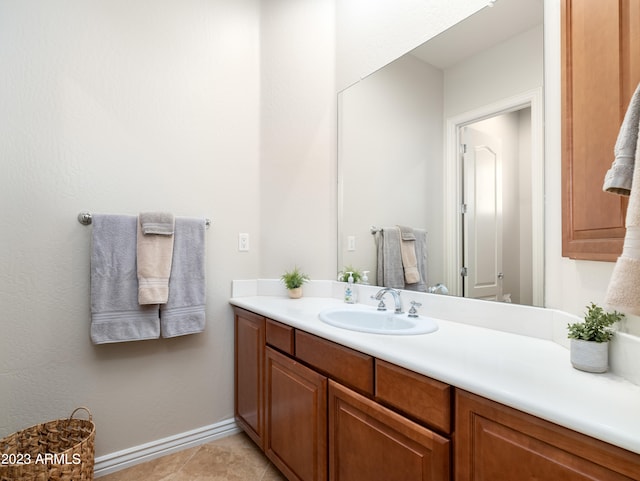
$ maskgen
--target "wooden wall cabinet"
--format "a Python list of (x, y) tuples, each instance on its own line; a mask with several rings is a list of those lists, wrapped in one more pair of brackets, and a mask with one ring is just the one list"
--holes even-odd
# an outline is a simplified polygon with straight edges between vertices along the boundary
[(631, 481), (640, 479), (640, 456), (629, 452), (467, 392), (456, 390), (456, 438), (454, 454), (456, 481), (480, 481), (551, 480), (574, 481)]
[(614, 158), (613, 152), (619, 129), (629, 102), (640, 80), (640, 3), (636, 0), (562, 0), (562, 33), (561, 42), (562, 64), (562, 162), (563, 256), (575, 259), (614, 261), (621, 254), (624, 237), (627, 199), (614, 194), (603, 192), (602, 187), (605, 175)]

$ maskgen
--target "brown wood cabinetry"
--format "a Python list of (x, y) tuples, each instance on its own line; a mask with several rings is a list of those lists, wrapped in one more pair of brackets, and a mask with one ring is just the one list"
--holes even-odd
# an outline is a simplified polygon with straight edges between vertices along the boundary
[(235, 416), (238, 423), (259, 447), (263, 448), (264, 420), (264, 407), (263, 398), (265, 335), (265, 318), (241, 309), (234, 308), (235, 318)]
[(238, 424), (258, 445), (290, 481), (425, 481), (640, 481), (640, 455), (625, 450), (489, 400), (349, 348), (235, 307), (236, 359), (235, 413)]
[(376, 367), (376, 400), (393, 407), (412, 418), (443, 433), (450, 434), (452, 430), (452, 415), (451, 411), (453, 394), (453, 389), (450, 385), (437, 381), (384, 361), (376, 359), (375, 363)]
[(605, 174), (613, 162), (613, 151), (619, 129), (628, 104), (640, 78), (640, 3), (636, 0), (562, 0), (562, 134), (563, 256), (578, 259), (613, 261), (621, 254), (625, 230), (626, 199), (603, 191), (602, 187)]
[(456, 438), (454, 456), (456, 481), (526, 481), (533, 480), (592, 481), (627, 481), (640, 479), (640, 456), (475, 395), (456, 389)]
[(450, 441), (361, 395), (331, 380), (329, 386), (329, 458), (330, 480), (335, 481), (440, 481), (450, 479)]
[(296, 351), (296, 357), (323, 373), (358, 391), (373, 396), (374, 386), (374, 358), (370, 356), (302, 331), (296, 330), (295, 335)]
[(267, 346), (265, 353), (266, 357), (265, 368), (266, 379), (265, 416), (266, 422), (264, 451), (273, 463), (292, 481), (325, 481), (327, 477), (327, 445), (327, 378)]

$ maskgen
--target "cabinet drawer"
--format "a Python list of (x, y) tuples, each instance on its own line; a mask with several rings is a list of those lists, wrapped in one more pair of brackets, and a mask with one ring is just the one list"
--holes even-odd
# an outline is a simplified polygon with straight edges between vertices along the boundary
[(266, 343), (288, 354), (293, 355), (294, 353), (294, 329), (291, 327), (281, 323), (268, 319), (266, 321)]
[(449, 385), (386, 362), (376, 359), (375, 364), (376, 385), (375, 396), (378, 401), (393, 407), (413, 418), (444, 433), (451, 433), (451, 423), (452, 389)]
[(295, 330), (295, 354), (297, 358), (330, 377), (335, 379), (365, 394), (373, 395), (374, 377), (374, 361), (373, 357), (304, 332)]

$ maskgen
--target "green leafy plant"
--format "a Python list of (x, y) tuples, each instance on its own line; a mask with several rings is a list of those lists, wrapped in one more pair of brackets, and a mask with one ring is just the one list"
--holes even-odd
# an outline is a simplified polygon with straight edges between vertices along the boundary
[(339, 274), (338, 280), (344, 282), (348, 282), (349, 274), (351, 271), (354, 283), (358, 283), (362, 277), (362, 273), (351, 265), (347, 265), (343, 269)]
[(293, 270), (285, 272), (281, 277), (281, 279), (285, 285), (288, 290), (295, 289), (302, 286), (305, 282), (309, 281), (309, 277), (305, 274), (301, 272), (297, 266)]
[(591, 302), (591, 306), (587, 306), (587, 311), (584, 317), (584, 322), (573, 323), (568, 325), (568, 337), (571, 339), (599, 342), (607, 342), (613, 337), (614, 333), (610, 326), (624, 318), (624, 314), (615, 311), (611, 312), (605, 312), (603, 308)]

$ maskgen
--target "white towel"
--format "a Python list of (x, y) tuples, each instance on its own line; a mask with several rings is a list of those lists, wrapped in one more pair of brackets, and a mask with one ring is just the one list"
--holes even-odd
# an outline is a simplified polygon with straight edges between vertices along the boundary
[(205, 219), (175, 217), (175, 226), (172, 267), (169, 282), (169, 297), (167, 303), (160, 306), (160, 317), (162, 337), (166, 338), (202, 332), (205, 327), (206, 314), (205, 309)]
[[(137, 227), (137, 265), (138, 287), (138, 301), (140, 305), (157, 304), (164, 304), (168, 301), (169, 285), (169, 278), (171, 270), (174, 238), (172, 234), (166, 234), (174, 231), (173, 215), (165, 222), (162, 228), (158, 227), (159, 223), (155, 221), (151, 223), (156, 227), (149, 228), (145, 219), (149, 217), (141, 213), (138, 217), (139, 221)], [(147, 231), (160, 230), (164, 234), (144, 234), (145, 225), (147, 225)]]
[(629, 196), (631, 191), (638, 139), (639, 128), (640, 124), (640, 85), (638, 85), (629, 104), (614, 147), (614, 160), (612, 166), (606, 174), (602, 190), (621, 195)]
[(92, 220), (91, 283), (91, 339), (96, 344), (159, 338), (160, 329), (159, 311), (157, 306), (142, 306), (138, 304), (138, 287), (136, 263), (136, 246), (137, 216), (104, 215), (94, 214)]

